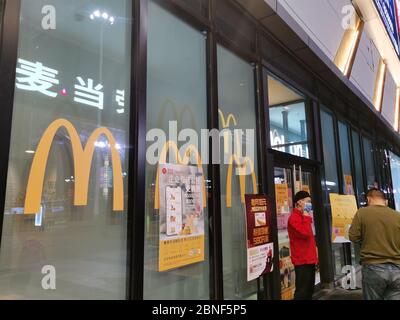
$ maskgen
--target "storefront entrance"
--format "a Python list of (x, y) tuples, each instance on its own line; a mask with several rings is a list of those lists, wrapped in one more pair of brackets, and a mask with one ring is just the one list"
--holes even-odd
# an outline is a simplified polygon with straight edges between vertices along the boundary
[[(293, 300), (295, 291), (295, 272), (294, 267), (291, 261), (291, 256), (289, 238), (287, 229), (288, 221), (294, 207), (294, 203), (293, 198), (296, 193), (303, 190), (309, 192), (312, 196), (314, 208), (316, 204), (314, 190), (316, 176), (315, 171), (312, 167), (307, 167), (300, 165), (279, 162), (279, 165), (276, 161), (274, 169), (275, 198), (276, 206), (279, 253), (280, 284), (281, 288), (281, 300)], [(314, 225), (313, 229), (315, 235), (316, 229), (315, 216), (322, 213), (318, 210), (314, 210), (313, 214), (314, 218)], [(316, 285), (320, 284), (320, 274), (318, 270), (316, 277)]]

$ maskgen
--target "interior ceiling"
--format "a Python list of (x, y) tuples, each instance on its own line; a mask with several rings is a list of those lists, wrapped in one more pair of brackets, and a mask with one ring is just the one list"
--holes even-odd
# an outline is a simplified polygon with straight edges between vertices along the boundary
[[(79, 47), (84, 47), (88, 50), (98, 53), (100, 42), (102, 42), (104, 47), (104, 54), (109, 57), (117, 56), (119, 58), (124, 56), (126, 37), (128, 22), (125, 16), (129, 13), (128, 8), (127, 1), (89, 0), (70, 1), (60, 0), (35, 0), (34, 4), (29, 1), (22, 1), (22, 18), (25, 25), (40, 33), (45, 33), (41, 28), (41, 22), (44, 16), (41, 11), (44, 6), (50, 4), (54, 6), (56, 10), (56, 30), (52, 31), (48, 31), (49, 36), (73, 43)], [(90, 14), (96, 10), (102, 12), (106, 12), (115, 18), (115, 23), (111, 25), (102, 19), (90, 20)]]
[(303, 97), (285, 85), (281, 82), (270, 76), (268, 76), (268, 91), (269, 105), (273, 106), (292, 102), (297, 101), (304, 99)]

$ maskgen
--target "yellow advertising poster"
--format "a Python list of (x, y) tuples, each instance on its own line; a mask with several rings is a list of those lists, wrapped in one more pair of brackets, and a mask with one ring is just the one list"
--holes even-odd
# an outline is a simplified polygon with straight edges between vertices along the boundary
[(166, 271), (199, 262), (204, 261), (204, 214), (203, 175), (198, 166), (168, 164), (164, 164), (159, 166), (159, 191), (160, 205), (159, 212), (160, 216), (159, 246), (159, 272)]
[(348, 237), (348, 232), (354, 216), (358, 209), (356, 199), (354, 195), (346, 195), (330, 194), (330, 200), (332, 211), (332, 243), (344, 243), (349, 242)]
[(344, 192), (348, 195), (354, 195), (354, 190), (352, 176), (350, 175), (344, 175), (345, 188), (346, 192)]
[(276, 207), (278, 215), (286, 213), (289, 213), (289, 202), (288, 185), (286, 184), (275, 184), (276, 205)]

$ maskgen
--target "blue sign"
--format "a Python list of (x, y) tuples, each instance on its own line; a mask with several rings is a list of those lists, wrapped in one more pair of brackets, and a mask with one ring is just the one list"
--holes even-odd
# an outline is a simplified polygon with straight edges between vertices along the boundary
[(374, 0), (375, 5), (385, 26), (387, 32), (391, 40), (397, 54), (400, 56), (400, 44), (399, 33), (395, 0)]

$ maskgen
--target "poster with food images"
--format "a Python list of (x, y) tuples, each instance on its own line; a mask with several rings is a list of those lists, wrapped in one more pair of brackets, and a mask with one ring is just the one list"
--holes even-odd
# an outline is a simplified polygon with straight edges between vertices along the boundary
[(271, 208), (267, 196), (263, 195), (245, 195), (246, 220), (247, 240), (247, 281), (251, 281), (256, 279), (266, 273), (273, 271), (273, 246), (271, 232), (270, 228), (271, 224)]
[(348, 195), (330, 194), (330, 199), (332, 214), (332, 243), (346, 243), (350, 242), (348, 238), (348, 233), (353, 219), (358, 209), (356, 199), (354, 195)]
[(167, 164), (159, 165), (159, 195), (160, 199), (159, 218), (159, 271), (162, 272), (204, 261), (204, 244), (205, 240), (204, 231), (204, 179), (202, 171), (198, 166)]

